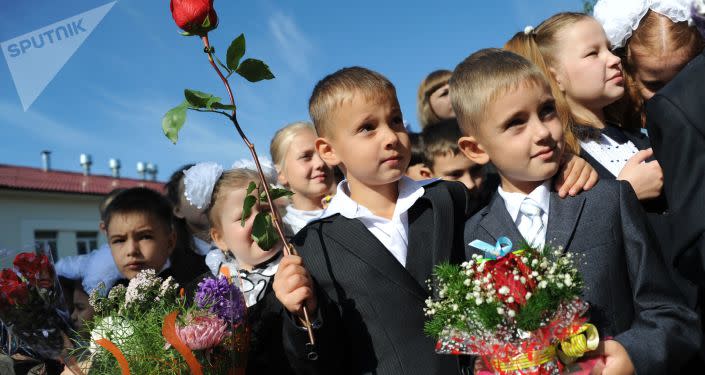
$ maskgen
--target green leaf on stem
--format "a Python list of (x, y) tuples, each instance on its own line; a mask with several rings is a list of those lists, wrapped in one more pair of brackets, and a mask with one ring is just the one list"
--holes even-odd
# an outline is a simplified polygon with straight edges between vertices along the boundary
[(239, 36), (232, 41), (227, 51), (226, 56), (226, 62), (229, 70), (233, 71), (237, 69), (240, 63), (241, 58), (245, 55), (246, 45), (244, 34), (240, 34)]
[(280, 239), (272, 221), (272, 217), (269, 213), (261, 212), (255, 216), (251, 237), (259, 246), (263, 250), (270, 250)]
[(178, 134), (180, 130), (183, 126), (185, 122), (186, 118), (186, 114), (188, 106), (188, 102), (184, 102), (168, 111), (164, 116), (162, 120), (162, 128), (165, 135), (166, 135), (175, 145), (178, 139)]
[(214, 54), (211, 55), (215, 58), (215, 59), (218, 64), (222, 67), (230, 74), (234, 71), (227, 66)]
[(275, 77), (270, 70), (267, 64), (266, 64), (260, 60), (254, 59), (246, 59), (237, 67), (236, 72), (244, 78), (251, 82), (257, 82), (265, 79), (268, 80), (275, 78)]
[[(270, 196), (272, 200), (273, 201), (282, 197), (289, 197), (293, 195), (294, 194), (293, 192), (286, 189), (278, 188), (270, 188), (269, 190)], [(260, 194), (260, 201), (263, 202), (267, 202), (267, 198), (265, 193), (263, 190)]]
[(245, 223), (250, 216), (252, 211), (253, 206), (256, 204), (256, 197), (252, 195), (247, 195), (245, 198), (243, 206), (243, 210), (241, 218), (241, 226), (244, 227)]
[(251, 181), (248, 186), (246, 191), (246, 195), (250, 195), (257, 187), (257, 184), (253, 181)]
[(211, 108), (214, 109), (233, 110), (235, 110), (237, 106), (228, 104), (224, 104), (217, 102), (214, 103), (212, 103)]
[(221, 101), (221, 98), (214, 96), (214, 95), (199, 91), (195, 90), (187, 89), (183, 91), (186, 100), (190, 105), (196, 108), (204, 108), (211, 109), (213, 104)]

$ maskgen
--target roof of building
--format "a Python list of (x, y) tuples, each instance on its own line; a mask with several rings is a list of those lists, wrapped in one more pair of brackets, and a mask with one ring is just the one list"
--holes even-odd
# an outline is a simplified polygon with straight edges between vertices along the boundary
[(75, 172), (51, 170), (47, 171), (37, 168), (0, 164), (0, 188), (7, 188), (21, 190), (73, 193), (99, 195), (109, 194), (113, 189), (120, 188), (147, 187), (162, 192), (165, 185), (160, 182), (126, 178), (115, 178), (103, 175), (93, 175), (85, 176), (81, 173)]

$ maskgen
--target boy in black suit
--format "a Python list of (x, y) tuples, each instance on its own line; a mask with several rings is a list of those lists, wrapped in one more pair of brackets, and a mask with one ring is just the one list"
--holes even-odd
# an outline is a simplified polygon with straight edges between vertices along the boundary
[[(460, 139), (459, 146), (468, 157), (479, 163), (493, 162), (500, 174), (501, 184), (491, 203), (468, 221), (465, 228), (465, 243), (478, 239), (492, 243), (500, 236), (507, 236), (515, 243), (527, 242), (539, 247), (545, 243), (562, 250), (584, 254), (586, 258), (578, 265), (585, 282), (584, 298), (591, 304), (590, 319), (599, 328), (603, 344), (602, 353), (605, 357), (604, 373), (637, 374), (679, 373), (680, 366), (698, 352), (700, 339), (699, 322), (694, 312), (686, 307), (666, 269), (643, 210), (629, 184), (621, 181), (603, 181), (590, 191), (562, 200), (550, 188), (550, 182), (556, 173), (559, 159), (564, 147), (563, 130), (548, 83), (537, 67), (518, 55), (507, 51), (487, 49), (471, 55), (457, 67), (450, 81), (451, 101), (465, 137)], [(476, 251), (468, 247), (468, 253)]]
[[(464, 258), (461, 226), (474, 210), (462, 184), (437, 181), (418, 182), (404, 176), (410, 157), (410, 141), (404, 125), (394, 86), (384, 76), (364, 68), (354, 67), (340, 70), (318, 82), (310, 101), (311, 116), (319, 134), (315, 147), (328, 165), (342, 165), (347, 179), (339, 184), (337, 193), (321, 218), (303, 228), (292, 241), (302, 257), (284, 257), (275, 278), (274, 290), (288, 311), (299, 311), (302, 294), (307, 297), (309, 311), (316, 311), (316, 335), (319, 358), (314, 364), (307, 360), (303, 351), (307, 334), (292, 323), (284, 339), (295, 367), (306, 373), (314, 365), (321, 374), (355, 373), (396, 374), (450, 374), (460, 372), (457, 358), (434, 354), (434, 340), (423, 335), (423, 305), (428, 295), (426, 280), (430, 278), (433, 264), (440, 262), (460, 262)], [(316, 295), (311, 287), (295, 294), (300, 280), (292, 274), (308, 278), (306, 271), (300, 267), (302, 260), (316, 283)]]

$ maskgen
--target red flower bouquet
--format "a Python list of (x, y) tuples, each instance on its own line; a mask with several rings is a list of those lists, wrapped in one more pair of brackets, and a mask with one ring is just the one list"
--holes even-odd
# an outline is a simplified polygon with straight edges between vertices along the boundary
[(43, 358), (50, 359), (67, 360), (68, 350), (71, 346), (67, 335), (69, 331), (68, 316), (64, 302), (62, 293), (49, 252), (44, 250), (39, 250), (32, 252), (23, 252), (11, 251), (2, 249), (0, 253), (0, 308), (0, 319), (18, 339)]
[(438, 295), (426, 301), (425, 313), (429, 318), (425, 327), (426, 333), (438, 339), (436, 350), (440, 354), (469, 355), (479, 356), (485, 367), (498, 374), (557, 374), (575, 371), (565, 366), (573, 363), (585, 353), (596, 348), (599, 340), (595, 327), (586, 323), (587, 303), (580, 299), (582, 280), (574, 264), (573, 255), (559, 250), (526, 248), (511, 253), (511, 242), (503, 236), (495, 247), (477, 240), (470, 244), (486, 251), (485, 256), (475, 255), (471, 261), (458, 265), (438, 265), (434, 272), (434, 285)]

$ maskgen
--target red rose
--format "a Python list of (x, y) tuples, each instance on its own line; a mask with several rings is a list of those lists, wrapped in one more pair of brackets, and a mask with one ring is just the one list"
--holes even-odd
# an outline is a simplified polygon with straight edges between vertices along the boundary
[(14, 260), (13, 263), (20, 273), (29, 280), (32, 285), (38, 286), (44, 288), (50, 288), (53, 284), (54, 273), (53, 268), (47, 256), (43, 254), (38, 255), (30, 252), (25, 252), (17, 255)]
[(204, 36), (211, 30), (217, 27), (218, 20), (217, 15), (213, 7), (213, 0), (171, 0), (170, 7), (173, 18), (178, 27), (188, 33), (195, 35)]
[(14, 305), (15, 304), (24, 304), (28, 302), (28, 290), (26, 285), (21, 280), (13, 270), (5, 269), (0, 272), (0, 298), (4, 304)]

